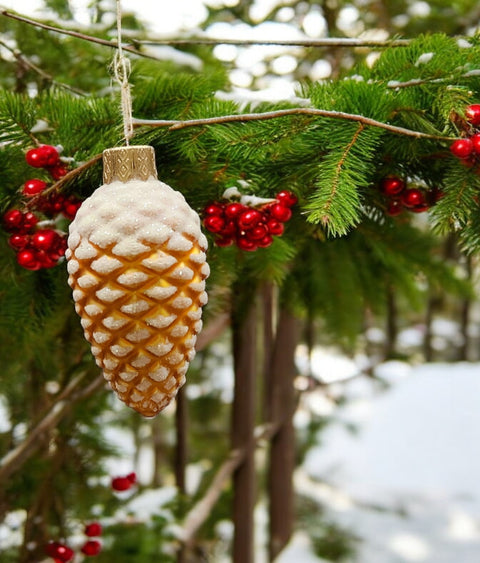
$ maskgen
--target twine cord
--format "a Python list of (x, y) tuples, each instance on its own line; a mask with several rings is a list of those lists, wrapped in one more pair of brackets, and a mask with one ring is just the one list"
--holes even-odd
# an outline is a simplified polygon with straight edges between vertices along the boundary
[(115, 53), (112, 66), (115, 79), (119, 83), (121, 91), (121, 107), (123, 119), (124, 135), (127, 147), (129, 144), (129, 140), (134, 134), (132, 107), (132, 101), (129, 80), (131, 69), (131, 65), (129, 59), (124, 55), (122, 47), (121, 5), (120, 0), (116, 0), (117, 16), (116, 14), (117, 24), (117, 49)]

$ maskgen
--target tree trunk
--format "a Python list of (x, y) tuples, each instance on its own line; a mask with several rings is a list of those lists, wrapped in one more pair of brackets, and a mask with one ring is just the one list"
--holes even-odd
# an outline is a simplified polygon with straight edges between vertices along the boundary
[(292, 533), (294, 521), (294, 502), (293, 475), (295, 464), (295, 439), (293, 423), (293, 417), (295, 410), (295, 396), (294, 381), (295, 371), (294, 356), (299, 336), (297, 319), (290, 314), (287, 310), (283, 309), (280, 314), (271, 365), (272, 422), (281, 424), (278, 431), (271, 441), (268, 479), (270, 532), (269, 543), (269, 557), (271, 562), (275, 559), (288, 542)]
[(232, 449), (244, 448), (246, 453), (243, 462), (235, 471), (233, 477), (234, 494), (233, 499), (233, 513), (234, 533), (232, 557), (233, 563), (254, 563), (254, 516), (256, 480), (254, 455), (255, 451), (254, 429), (255, 425), (255, 400), (257, 359), (256, 354), (257, 327), (256, 310), (256, 304), (250, 301), (248, 310), (245, 315), (239, 311), (234, 311), (232, 323), (233, 339), (233, 352), (235, 379), (232, 413)]
[[(472, 302), (470, 298), (466, 298), (461, 302), (460, 315), (460, 328), (463, 340), (458, 352), (458, 361), (468, 361), (469, 359), (470, 340), (469, 331), (469, 326)], [(467, 279), (471, 281), (473, 276), (472, 256), (466, 256), (466, 262), (465, 267)]]
[(397, 321), (398, 323), (398, 314), (394, 291), (392, 287), (387, 288), (387, 309), (386, 332), (386, 337), (384, 354), (386, 359), (392, 358), (395, 352), (398, 332)]
[(185, 494), (186, 491), (185, 476), (187, 460), (187, 427), (188, 423), (187, 414), (187, 408), (185, 392), (185, 387), (182, 387), (178, 392), (176, 402), (176, 413), (175, 417), (176, 425), (176, 437), (175, 460), (174, 462), (176, 486), (181, 494)]

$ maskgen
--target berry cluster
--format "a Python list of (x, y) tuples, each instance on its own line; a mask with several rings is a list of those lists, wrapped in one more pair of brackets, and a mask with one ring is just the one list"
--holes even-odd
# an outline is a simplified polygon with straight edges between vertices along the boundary
[(396, 216), (402, 213), (405, 209), (412, 212), (419, 213), (423, 212), (429, 209), (432, 203), (428, 193), (424, 190), (417, 187), (413, 187), (409, 188), (404, 180), (396, 176), (388, 176), (383, 178), (380, 184), (380, 188), (382, 192), (387, 198), (387, 213), (391, 216)]
[[(44, 194), (48, 186), (47, 182), (36, 178), (25, 181), (21, 193), (24, 199), (22, 209), (12, 208), (3, 215), (3, 229), (10, 234), (8, 243), (17, 254), (17, 263), (28, 270), (37, 270), (55, 266), (66, 251), (66, 234), (54, 228), (54, 220), (61, 215), (69, 220), (73, 219), (81, 203), (78, 199), (72, 196), (67, 197), (61, 194), (55, 193)], [(43, 145), (37, 148), (31, 149), (25, 155), (27, 163), (36, 168), (45, 168), (56, 181), (65, 175), (68, 171), (61, 161), (57, 148), (50, 145)]]
[(116, 491), (121, 492), (128, 490), (136, 483), (136, 474), (133, 472), (125, 476), (118, 476), (113, 478), (111, 483), (112, 489)]
[[(102, 532), (102, 527), (100, 523), (96, 522), (91, 523), (86, 525), (84, 529), (84, 533), (89, 539), (86, 540), (81, 548), (82, 553), (87, 556), (93, 556), (97, 555), (101, 552), (102, 548), (101, 542), (97, 539), (90, 539), (101, 536)], [(73, 560), (75, 554), (73, 549), (63, 543), (55, 541), (50, 541), (45, 547), (45, 553), (54, 559), (56, 563), (67, 563)]]
[(297, 202), (297, 197), (291, 192), (284, 190), (278, 193), (275, 200), (269, 200), (266, 204), (263, 199), (258, 207), (251, 204), (256, 199), (250, 196), (248, 204), (238, 201), (222, 201), (209, 204), (203, 209), (203, 223), (206, 229), (215, 235), (215, 245), (220, 246), (228, 246), (234, 243), (241, 249), (247, 251), (253, 251), (259, 248), (265, 248), (271, 245), (273, 241), (273, 236), (281, 236), (284, 231), (284, 223), (288, 221), (292, 215), (291, 207)]
[[(102, 545), (98, 538), (101, 536), (103, 531), (102, 526), (99, 522), (92, 522), (85, 525), (84, 530), (84, 534), (87, 538), (79, 550), (86, 556), (96, 556), (102, 551)], [(54, 559), (56, 563), (67, 563), (72, 561), (75, 555), (74, 550), (67, 545), (57, 541), (50, 541), (45, 547), (45, 553)], [(136, 473), (132, 472), (124, 476), (113, 477), (111, 481), (111, 488), (115, 491), (125, 491), (131, 488), (137, 482)]]
[(466, 119), (468, 124), (465, 137), (456, 140), (451, 144), (450, 149), (453, 155), (462, 160), (466, 165), (474, 165), (480, 161), (480, 104), (472, 104), (467, 107), (465, 113)]
[(68, 169), (64, 165), (60, 159), (59, 151), (56, 147), (49, 145), (41, 145), (41, 146), (31, 149), (25, 154), (26, 163), (35, 168), (44, 168), (55, 181), (60, 179), (68, 173)]

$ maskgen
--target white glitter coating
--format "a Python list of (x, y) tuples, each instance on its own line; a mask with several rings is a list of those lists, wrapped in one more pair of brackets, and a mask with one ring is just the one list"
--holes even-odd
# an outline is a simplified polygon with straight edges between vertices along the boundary
[(193, 243), (188, 239), (184, 237), (181, 233), (174, 232), (172, 236), (169, 240), (167, 245), (167, 249), (174, 252), (186, 252), (190, 251), (193, 247)]
[(130, 287), (138, 285), (149, 279), (149, 276), (143, 272), (139, 271), (129, 271), (124, 273), (117, 278), (118, 283)]
[(111, 330), (117, 330), (119, 329), (129, 322), (127, 319), (119, 317), (118, 318), (109, 316), (110, 317), (107, 317), (102, 320), (102, 324), (107, 328)]
[(160, 301), (167, 299), (176, 293), (178, 289), (176, 286), (166, 286), (168, 287), (158, 285), (148, 289), (143, 292), (147, 296)]
[(177, 259), (173, 256), (160, 251), (142, 261), (142, 264), (146, 267), (160, 273), (168, 269), (177, 263)]
[(126, 294), (123, 290), (113, 289), (107, 286), (96, 292), (98, 299), (104, 302), (110, 303), (115, 301)]
[(69, 274), (73, 274), (77, 272), (79, 268), (79, 263), (77, 260), (73, 259), (70, 259), (67, 265), (67, 271)]
[(93, 276), (89, 274), (86, 274), (78, 278), (77, 282), (78, 284), (82, 289), (96, 286), (99, 282), (98, 278)]
[(150, 335), (150, 331), (147, 329), (136, 329), (126, 334), (125, 338), (129, 341), (132, 342), (140, 342), (147, 339)]
[(103, 274), (108, 274), (122, 266), (122, 262), (114, 258), (110, 257), (106, 255), (104, 255), (91, 263), (91, 268), (97, 272)]
[(154, 381), (159, 382), (163, 381), (168, 377), (169, 371), (166, 367), (163, 366), (158, 369), (154, 371), (149, 373), (150, 376)]
[(172, 350), (173, 346), (173, 343), (167, 341), (167, 342), (157, 344), (148, 346), (147, 345), (146, 349), (156, 356), (161, 357), (165, 355)]
[(174, 270), (169, 276), (171, 279), (186, 280), (190, 280), (193, 278), (194, 274), (193, 270), (185, 266), (184, 267), (180, 267)]
[(126, 314), (131, 314), (133, 315), (141, 313), (149, 309), (151, 305), (147, 301), (139, 299), (132, 302), (124, 305), (120, 307), (120, 310)]
[(158, 329), (162, 329), (167, 327), (175, 321), (178, 317), (173, 315), (163, 316), (164, 315), (156, 317), (151, 317), (146, 321), (148, 325)]

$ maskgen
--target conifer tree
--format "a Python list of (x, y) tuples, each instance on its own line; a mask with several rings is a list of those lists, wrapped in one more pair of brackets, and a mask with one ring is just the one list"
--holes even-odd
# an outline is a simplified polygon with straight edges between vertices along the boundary
[[(467, 254), (473, 262), (480, 248), (480, 110), (479, 35), (471, 32), (477, 3), (454, 4), (446, 16), (444, 2), (431, 3), (429, 17), (411, 17), (408, 32), (400, 26), (407, 2), (374, 2), (372, 11), (359, 11), (358, 26), (386, 29), (389, 38), (352, 49), (339, 24), (346, 1), (322, 6), (330, 38), (340, 38), (338, 46), (309, 43), (294, 78), (301, 80), (295, 100), (252, 103), (235, 102), (227, 68), (213, 56), (212, 47), (194, 39), (175, 47), (174, 56), (166, 60), (146, 47), (155, 42), (135, 16), (125, 13), (122, 24), (128, 30), (135, 133), (131, 144), (153, 146), (160, 178), (183, 194), (190, 206), (200, 214), (209, 243), (209, 303), (205, 311), (206, 335), (226, 311), (231, 312), (234, 342), (244, 334), (234, 328), (256, 320), (249, 306), (268, 290), (274, 303), (263, 321), (263, 351), (255, 365), (286, 365), (274, 337), (302, 338), (312, 327), (330, 341), (350, 348), (362, 332), (367, 314), (384, 323), (393, 294), (407, 312), (424, 307), (427, 286), (440, 293), (470, 299), (473, 290), (458, 272)], [(42, 242), (51, 254), (40, 259), (24, 254), (39, 228), (65, 233), (78, 205), (102, 184), (101, 151), (122, 145), (123, 129), (118, 87), (107, 72), (115, 49), (115, 27), (102, 2), (92, 2), (92, 29), (87, 33), (45, 19), (41, 22), (0, 10), (0, 211), (4, 226), (0, 239), (0, 318), (1, 396), (8, 423), (1, 434), (0, 511), (3, 520), (21, 515), (21, 539), (5, 549), (5, 561), (41, 562), (49, 540), (68, 541), (91, 516), (94, 503), (106, 520), (125, 502), (108, 487), (104, 460), (116, 453), (103, 431), (107, 425), (131, 428), (139, 444), (146, 428), (166, 461), (173, 456), (171, 415), (153, 423), (141, 422), (105, 390), (102, 377), (91, 356), (73, 306), (62, 250), (61, 235), (55, 249)], [(179, 495), (168, 509), (168, 517), (158, 516), (150, 526), (114, 520), (97, 561), (121, 560), (126, 553), (137, 561), (174, 560), (169, 522), (182, 522), (192, 504), (208, 489), (208, 471), (194, 499)], [(190, 402), (190, 462), (210, 461), (214, 472), (228, 453), (228, 410), (212, 390)], [(291, 450), (292, 385), (273, 379), (266, 369), (263, 387), (285, 393), (290, 418), (286, 421), (276, 397), (267, 407), (267, 432), (283, 427), (281, 437)], [(191, 378), (207, 387), (222, 360), (206, 345), (191, 368)], [(252, 2), (241, 1), (232, 8), (210, 9), (205, 26), (227, 19), (259, 23), (252, 15)], [(60, 169), (50, 165), (35, 167), (25, 154), (41, 146), (61, 147)], [(228, 489), (202, 529), (203, 539), (215, 541), (215, 523), (230, 515), (228, 505), (232, 492)], [(307, 72), (323, 47), (334, 69), (330, 80), (312, 81)], [(292, 21), (300, 24), (317, 3), (294, 2)], [(44, 2), (61, 19), (72, 17), (68, 0)], [(445, 260), (441, 249), (448, 237), (454, 238), (461, 260)], [(288, 529), (269, 545), (272, 559), (289, 539)], [(154, 483), (169, 482), (171, 464), (165, 463), (154, 477)], [(227, 207), (238, 204), (250, 218), (225, 215)], [(259, 404), (248, 413), (252, 425), (261, 417)], [(280, 332), (267, 324), (277, 318), (286, 320)], [(241, 442), (236, 455), (230, 458), (232, 468), (240, 464)], [(262, 18), (278, 19), (280, 7)], [(38, 226), (28, 213), (37, 214), (45, 224)], [(192, 537), (183, 543), (195, 554)], [(246, 361), (237, 348), (236, 362)], [(252, 463), (252, 451), (243, 455)]]

